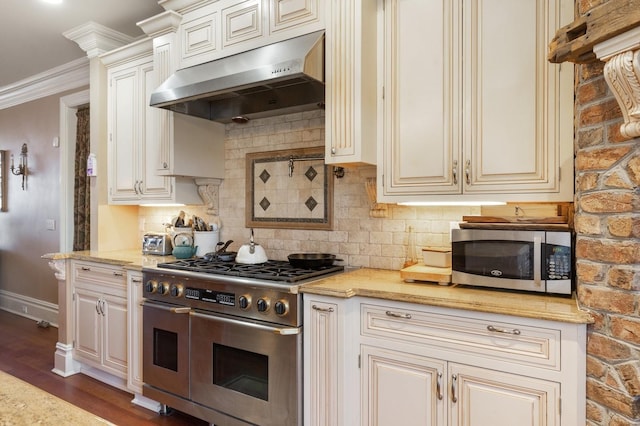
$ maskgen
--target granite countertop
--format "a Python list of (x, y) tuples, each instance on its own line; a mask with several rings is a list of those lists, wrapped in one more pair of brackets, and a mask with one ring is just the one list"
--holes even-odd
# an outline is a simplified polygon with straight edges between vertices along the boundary
[(302, 286), (300, 290), (303, 293), (345, 298), (360, 296), (380, 299), (467, 310), (573, 323), (590, 323), (594, 321), (589, 313), (578, 308), (575, 298), (519, 293), (459, 286), (445, 286), (427, 282), (417, 283), (404, 282), (399, 271), (368, 269), (360, 269), (325, 278)]
[[(301, 286), (300, 292), (343, 298), (358, 296), (458, 309), (544, 319), (573, 323), (592, 323), (594, 320), (588, 312), (579, 309), (575, 298), (529, 294), (484, 289), (461, 286), (444, 286), (433, 283), (419, 282), (413, 283), (405, 282), (397, 271), (363, 268), (324, 278)], [(141, 250), (104, 251), (78, 251), (66, 253), (53, 253), (42, 255), (43, 258), (53, 260), (72, 259), (118, 265), (128, 270), (141, 271), (143, 267), (155, 267), (158, 263), (176, 260), (173, 256), (142, 255)]]
[(173, 261), (177, 259), (173, 256), (143, 255), (140, 249), (133, 249), (129, 250), (105, 251), (76, 251), (65, 253), (49, 253), (42, 256), (42, 258), (52, 260), (58, 260), (71, 259), (89, 261), (121, 266), (126, 269), (141, 271), (143, 267), (154, 267), (159, 263)]

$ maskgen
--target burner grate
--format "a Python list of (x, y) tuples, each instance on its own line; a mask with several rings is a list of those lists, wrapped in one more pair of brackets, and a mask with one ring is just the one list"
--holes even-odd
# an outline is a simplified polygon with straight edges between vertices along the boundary
[(290, 282), (290, 283), (328, 274), (330, 273), (343, 271), (344, 267), (335, 265), (323, 267), (318, 269), (308, 269), (293, 267), (288, 261), (279, 261), (273, 260), (258, 264), (243, 264), (232, 262), (224, 262), (216, 260), (210, 261), (199, 258), (192, 258), (157, 264), (157, 268), (162, 268), (220, 275), (224, 275), (273, 281)]

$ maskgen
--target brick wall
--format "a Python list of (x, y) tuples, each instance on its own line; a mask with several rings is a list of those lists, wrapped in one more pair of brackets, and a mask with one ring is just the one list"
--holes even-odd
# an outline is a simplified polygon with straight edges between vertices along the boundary
[[(587, 349), (587, 421), (589, 425), (640, 425), (640, 201), (640, 140), (625, 140), (617, 130), (622, 122), (622, 113), (603, 77), (603, 63), (598, 63), (576, 66), (576, 163), (576, 249), (579, 304), (591, 312), (596, 321), (589, 329)], [(582, 15), (603, 2), (577, 0), (577, 11)]]

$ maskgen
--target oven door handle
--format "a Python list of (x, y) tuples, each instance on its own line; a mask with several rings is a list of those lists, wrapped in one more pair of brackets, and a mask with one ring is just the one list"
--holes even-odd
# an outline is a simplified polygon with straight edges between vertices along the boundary
[(146, 301), (142, 301), (141, 303), (140, 301), (140, 306), (144, 306), (146, 305), (150, 307), (167, 311), (178, 314), (189, 313), (190, 313), (191, 309), (190, 307), (171, 307), (158, 304)]
[(268, 326), (245, 321), (238, 320), (217, 316), (205, 314), (200, 313), (195, 311), (191, 311), (190, 315), (201, 318), (205, 319), (218, 321), (226, 323), (245, 327), (249, 327), (260, 330), (267, 331), (280, 335), (296, 335), (301, 333), (301, 328), (296, 327), (282, 328)]

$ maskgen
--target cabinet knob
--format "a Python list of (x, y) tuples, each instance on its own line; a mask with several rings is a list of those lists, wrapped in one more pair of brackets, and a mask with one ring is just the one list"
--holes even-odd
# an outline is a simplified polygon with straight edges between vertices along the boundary
[(168, 164), (167, 162), (163, 162), (163, 167), (164, 169), (168, 169)]
[(331, 149), (331, 154), (334, 155), (336, 154), (336, 149), (337, 148), (333, 147)]

